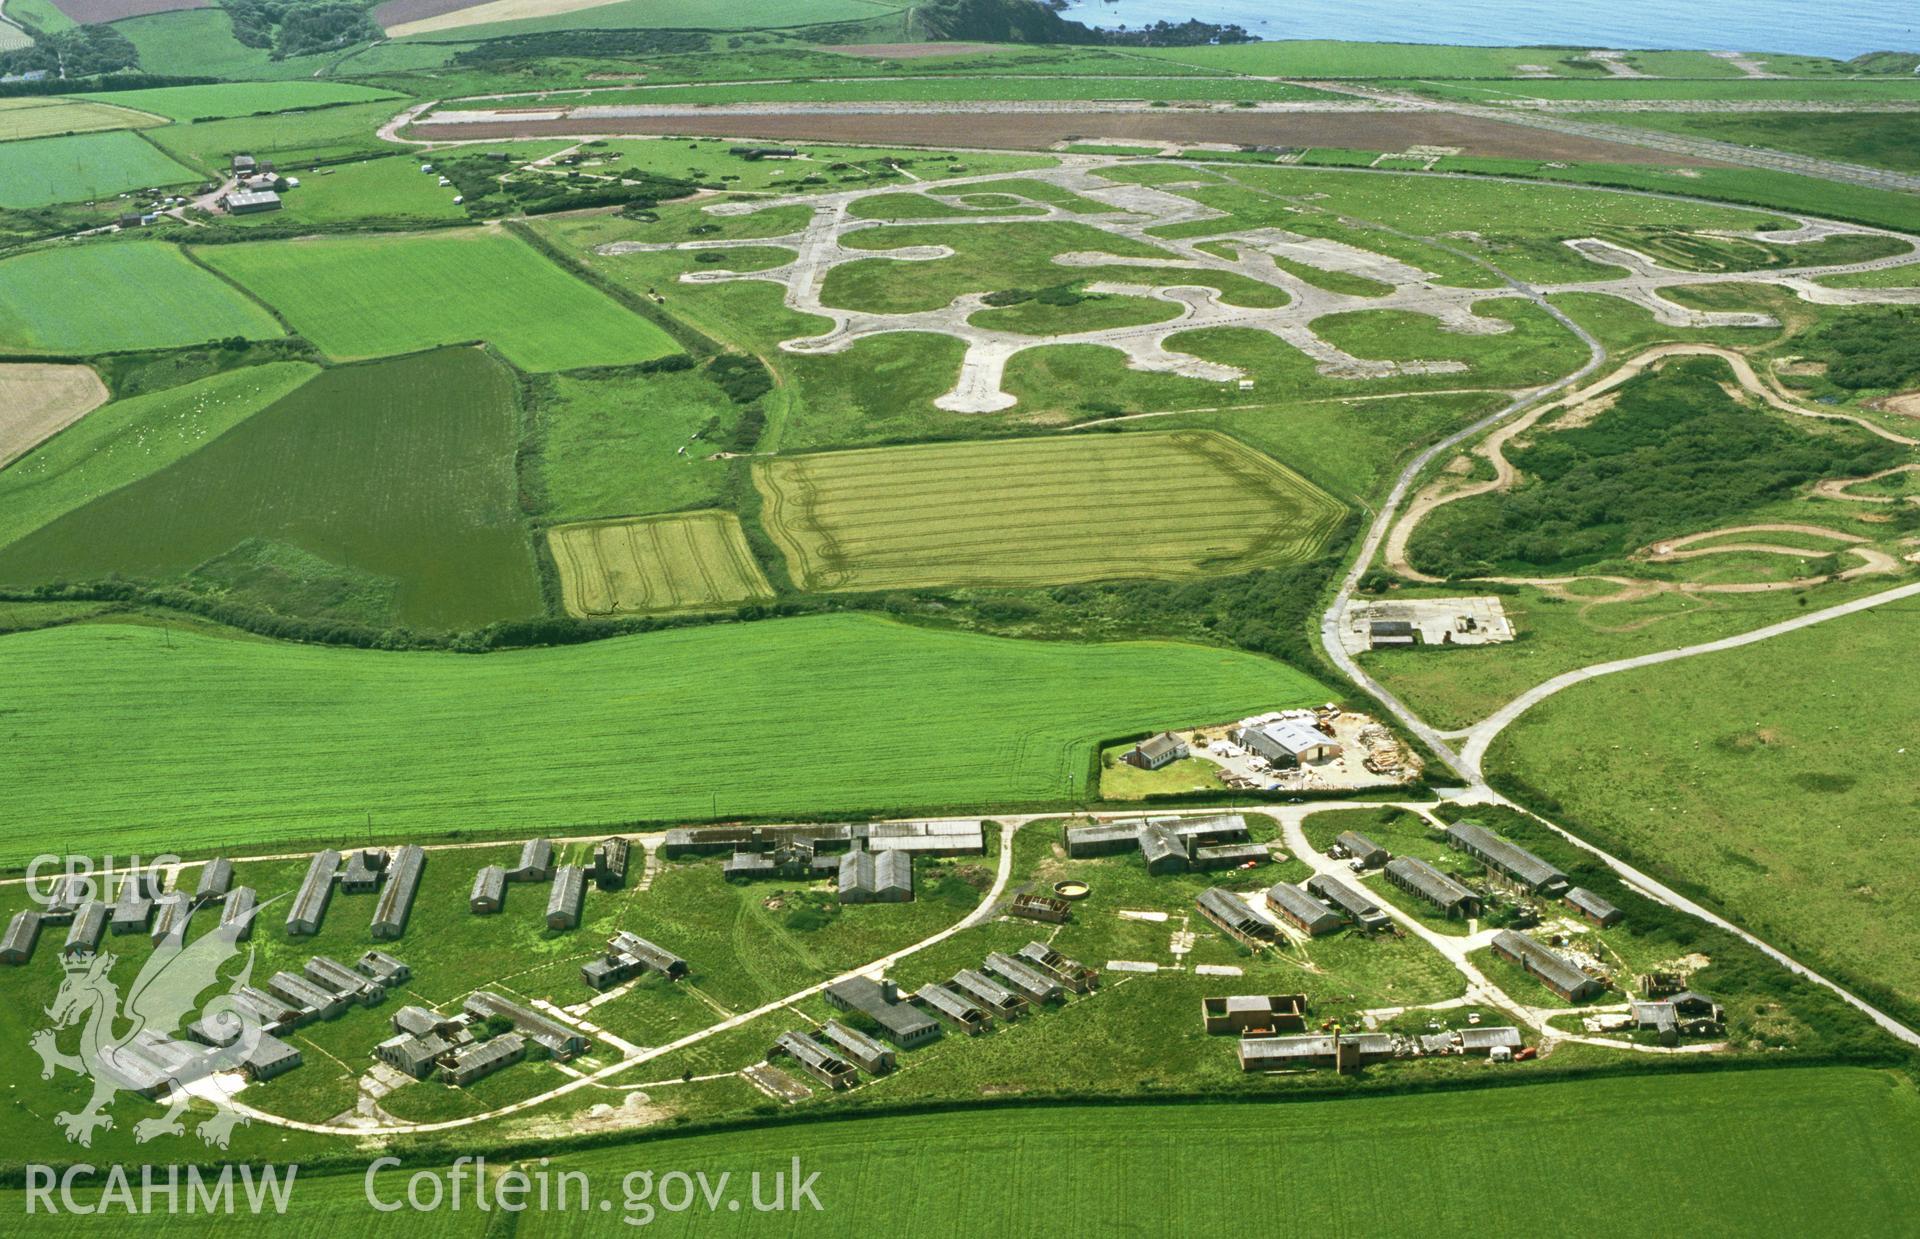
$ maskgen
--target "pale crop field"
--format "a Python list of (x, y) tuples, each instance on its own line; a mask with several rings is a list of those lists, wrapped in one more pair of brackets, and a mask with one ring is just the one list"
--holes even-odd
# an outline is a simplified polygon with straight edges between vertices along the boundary
[(737, 517), (732, 512), (708, 511), (629, 520), (596, 521), (556, 527), (549, 531), (549, 543), (559, 571), (565, 604), (569, 612), (582, 617), (710, 609), (774, 595), (749, 549)]
[(756, 466), (755, 479), (766, 501), (763, 518), (801, 588), (834, 590), (906, 588), (936, 585), (1035, 586), (1116, 579), (1181, 579), (1299, 561), (1317, 550), (1341, 516), (1341, 504), (1301, 476), (1225, 435), (1201, 430), (1172, 433), (1074, 436), (888, 448), (784, 457)]
[(95, 372), (86, 366), (27, 363), (0, 366), (0, 468), (23, 455), (106, 401), (109, 393)]
[(43, 97), (0, 99), (0, 142), (54, 135), (147, 127), (164, 123), (162, 117), (97, 102)]

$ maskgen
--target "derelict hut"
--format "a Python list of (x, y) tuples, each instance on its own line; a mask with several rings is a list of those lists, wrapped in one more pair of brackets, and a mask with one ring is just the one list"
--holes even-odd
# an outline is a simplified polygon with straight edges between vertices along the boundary
[(1026, 919), (1055, 924), (1065, 924), (1071, 920), (1070, 903), (1065, 899), (1032, 892), (1020, 892), (1013, 897), (1006, 909), (1009, 915)]
[(1201, 893), (1196, 899), (1196, 905), (1204, 917), (1231, 936), (1251, 946), (1257, 946), (1274, 940), (1278, 933), (1274, 924), (1254, 912), (1245, 900), (1223, 888), (1213, 887)]
[(856, 848), (839, 859), (838, 899), (845, 904), (900, 903), (911, 901), (914, 893), (911, 852), (893, 849), (877, 852)]
[(769, 1055), (783, 1054), (792, 1058), (807, 1074), (833, 1090), (845, 1090), (857, 1083), (857, 1073), (850, 1063), (829, 1051), (811, 1038), (789, 1030), (778, 1037)]
[(545, 1049), (556, 1059), (569, 1059), (585, 1051), (590, 1043), (584, 1033), (492, 992), (476, 991), (466, 999), (462, 1010), (478, 1019), (504, 1018), (524, 1037)]
[(629, 931), (621, 931), (609, 940), (609, 953), (629, 956), (637, 960), (648, 969), (673, 981), (684, 979), (690, 971), (687, 961), (670, 951)]
[(1138, 830), (1137, 842), (1149, 874), (1157, 876), (1165, 874), (1185, 872), (1189, 866), (1189, 859), (1184, 840), (1169, 827), (1155, 823)]
[(1519, 966), (1564, 1000), (1577, 1003), (1604, 993), (1604, 984), (1560, 954), (1524, 935), (1510, 930), (1504, 930), (1495, 935), (1490, 945), (1495, 954)]
[(1148, 771), (1157, 770), (1190, 756), (1190, 749), (1186, 742), (1170, 732), (1163, 732), (1137, 744), (1121, 758), (1126, 764)]
[(1030, 1005), (1026, 998), (1001, 985), (977, 970), (963, 968), (953, 976), (949, 984), (952, 989), (979, 1003), (995, 1018), (1010, 1021), (1022, 1014)]
[(1389, 852), (1366, 836), (1354, 831), (1344, 831), (1337, 836), (1336, 844), (1345, 855), (1363, 868), (1377, 868), (1392, 858)]
[(1283, 995), (1241, 995), (1206, 997), (1202, 1000), (1203, 1026), (1207, 1034), (1270, 1035), (1305, 1031), (1308, 998), (1303, 994)]
[(411, 968), (402, 961), (380, 950), (370, 949), (362, 954), (355, 966), (356, 972), (388, 988), (404, 985), (411, 979)]
[(1449, 845), (1472, 856), (1536, 895), (1553, 895), (1565, 890), (1568, 884), (1565, 873), (1536, 855), (1472, 821), (1462, 820), (1448, 827), (1446, 833)]
[(612, 951), (590, 961), (581, 967), (582, 981), (597, 991), (604, 991), (632, 979), (645, 970), (645, 966), (637, 957)]
[[(241, 986), (234, 993), (235, 1003), (246, 1009), (267, 1031), (277, 1033), (302, 1026), (317, 1017), (318, 1013), (296, 1005), (291, 1005), (264, 990), (251, 986)], [(229, 1035), (219, 1039), (222, 1043), (232, 1039)]]
[(233, 863), (229, 859), (217, 858), (202, 865), (193, 895), (193, 903), (196, 908), (223, 900), (231, 889), (233, 878)]
[(577, 865), (565, 865), (555, 873), (546, 913), (546, 924), (550, 930), (568, 930), (578, 927), (582, 914), (586, 877), (585, 868)]
[(262, 1032), (241, 1062), (240, 1069), (250, 1081), (259, 1082), (274, 1078), (302, 1065), (303, 1057), (299, 1050), (269, 1033)]
[(0, 938), (0, 963), (15, 965), (26, 963), (32, 956), (44, 921), (38, 910), (24, 910), (14, 915), (9, 922), (3, 938)]
[(481, 868), (476, 875), (470, 892), (469, 901), (470, 912), (477, 915), (495, 914), (502, 911), (506, 878), (505, 869), (497, 864)]
[(383, 849), (359, 849), (349, 853), (339, 884), (344, 893), (355, 894), (371, 893), (377, 889), (389, 863), (389, 854)]
[(315, 855), (296, 895), (286, 923), (287, 932), (292, 935), (312, 935), (319, 931), (332, 894), (341, 859), (339, 851), (328, 849)]
[(457, 1086), (466, 1086), (505, 1067), (523, 1060), (527, 1054), (526, 1038), (514, 1033), (505, 1033), (487, 1040), (460, 1047), (445, 1058), (443, 1070), (448, 1083)]
[(287, 971), (275, 973), (268, 981), (266, 988), (271, 995), (303, 1012), (324, 1019), (334, 1019), (345, 1010), (348, 1004), (347, 997), (312, 981), (304, 976)]
[(1029, 942), (1016, 953), (1016, 958), (1032, 965), (1056, 980), (1067, 989), (1077, 993), (1086, 993), (1098, 987), (1099, 975), (1097, 971), (1065, 956), (1046, 944), (1036, 940)]
[(151, 939), (155, 947), (167, 942), (177, 947), (184, 944), (190, 917), (195, 906), (187, 893), (177, 891), (161, 896), (155, 903), (155, 914), (150, 930)]
[(1384, 1033), (1359, 1033), (1355, 1034), (1316, 1034), (1262, 1038), (1243, 1038), (1238, 1044), (1238, 1054), (1243, 1072), (1294, 1070), (1317, 1067), (1332, 1067), (1344, 1073), (1370, 1063), (1388, 1060), (1395, 1056), (1394, 1037)]
[(1606, 928), (1619, 923), (1623, 918), (1621, 911), (1613, 904), (1584, 887), (1573, 887), (1566, 892), (1565, 899), (1585, 920), (1597, 927)]
[(1001, 952), (992, 952), (985, 959), (986, 970), (1005, 980), (1011, 988), (1035, 1004), (1065, 1002), (1065, 988), (1052, 977), (1028, 963)]
[(1265, 864), (1272, 859), (1270, 845), (1264, 843), (1242, 842), (1195, 847), (1191, 854), (1191, 869), (1198, 871), (1245, 868)]
[(555, 877), (555, 847), (550, 839), (539, 838), (525, 841), (517, 864), (505, 870), (505, 880), (509, 882), (525, 882), (546, 881)]
[(1391, 925), (1391, 918), (1378, 904), (1360, 890), (1336, 878), (1326, 875), (1315, 875), (1306, 882), (1307, 891), (1331, 904), (1362, 930), (1369, 933), (1387, 930)]
[(372, 936), (377, 939), (388, 940), (400, 937), (404, 932), (424, 867), (425, 854), (421, 846), (409, 844), (399, 849), (388, 868), (386, 881), (378, 900), (371, 925)]
[(1093, 858), (1120, 854), (1139, 845), (1140, 824), (1136, 823), (1102, 824), (1067, 828), (1065, 844), (1068, 856), (1074, 859)]
[(623, 888), (626, 882), (631, 852), (631, 842), (625, 837), (613, 836), (603, 840), (595, 846), (590, 875), (601, 890), (615, 890)]
[(976, 1035), (991, 1027), (991, 1018), (988, 1012), (973, 1000), (939, 983), (927, 983), (914, 993), (914, 1001), (941, 1016), (969, 1035)]
[(434, 1031), (420, 1035), (401, 1033), (382, 1041), (375, 1046), (374, 1055), (379, 1061), (416, 1080), (424, 1080), (432, 1076), (441, 1058), (453, 1049), (452, 1043)]
[(396, 1033), (416, 1037), (422, 1037), (453, 1025), (455, 1021), (428, 1008), (409, 1003), (393, 1013), (391, 1017), (391, 1024)]
[(1389, 882), (1440, 909), (1449, 918), (1478, 916), (1483, 902), (1473, 891), (1424, 862), (1415, 858), (1402, 856), (1394, 859), (1385, 866), (1384, 873)]
[(1337, 931), (1345, 921), (1316, 898), (1292, 884), (1282, 882), (1269, 888), (1265, 896), (1268, 908), (1311, 938)]
[(734, 853), (722, 864), (722, 877), (730, 881), (745, 881), (783, 877), (783, 867), (771, 854), (760, 852), (739, 851)]
[(253, 887), (241, 886), (233, 890), (227, 895), (223, 904), (220, 921), (221, 928), (231, 930), (235, 941), (249, 940), (253, 932), (257, 897)]
[(63, 956), (69, 958), (96, 952), (108, 922), (109, 906), (98, 900), (88, 900), (77, 909), (62, 948)]
[(828, 1020), (821, 1030), (821, 1036), (840, 1051), (842, 1055), (870, 1074), (884, 1074), (897, 1068), (897, 1058), (893, 1050), (864, 1033), (833, 1020)]
[(303, 969), (304, 975), (316, 984), (333, 991), (361, 1006), (372, 1006), (384, 1000), (386, 992), (385, 985), (328, 957), (316, 956), (308, 960)]
[(50, 892), (48, 900), (42, 911), (43, 920), (49, 923), (64, 924), (69, 923), (90, 887), (88, 881), (76, 875), (68, 874), (57, 879)]
[(145, 932), (149, 928), (153, 912), (153, 885), (144, 873), (130, 872), (122, 878), (118, 896), (112, 910), (111, 931), (117, 935)]
[(941, 1033), (940, 1025), (901, 999), (897, 984), (890, 980), (876, 981), (866, 976), (855, 976), (829, 986), (823, 994), (829, 1005), (864, 1016), (878, 1025), (888, 1039), (901, 1048), (911, 1048), (936, 1039)]

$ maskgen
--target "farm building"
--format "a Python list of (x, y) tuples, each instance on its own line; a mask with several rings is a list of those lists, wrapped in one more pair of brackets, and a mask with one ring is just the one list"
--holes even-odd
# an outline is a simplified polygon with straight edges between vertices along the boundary
[(9, 922), (3, 938), (0, 938), (0, 963), (15, 965), (26, 963), (31, 957), (43, 924), (42, 914), (36, 910), (24, 910), (14, 915)]
[[(893, 822), (856, 825), (850, 829), (850, 842), (863, 843), (870, 852), (900, 851), (916, 856), (945, 857), (985, 854), (986, 848), (984, 825), (980, 819), (945, 819), (919, 822)], [(824, 840), (815, 837), (816, 845)]]
[(254, 1082), (261, 1082), (279, 1076), (301, 1065), (304, 1060), (299, 1050), (269, 1033), (262, 1032), (240, 1062), (241, 1069), (248, 1079)]
[(303, 969), (304, 975), (316, 984), (333, 991), (361, 1006), (372, 1006), (385, 999), (386, 986), (361, 973), (325, 956), (315, 956), (308, 960)]
[(1253, 911), (1244, 899), (1224, 888), (1214, 887), (1202, 892), (1196, 899), (1196, 905), (1203, 916), (1230, 935), (1251, 945), (1272, 941), (1276, 936), (1276, 926)]
[(230, 859), (218, 858), (203, 865), (194, 891), (193, 900), (195, 908), (223, 900), (230, 892), (233, 876), (233, 865)]
[(1268, 863), (1272, 858), (1270, 846), (1263, 843), (1234, 843), (1193, 848), (1191, 856), (1191, 868), (1198, 871), (1247, 868)]
[(1391, 918), (1372, 899), (1361, 891), (1336, 878), (1326, 875), (1315, 875), (1307, 880), (1306, 887), (1309, 892), (1333, 905), (1362, 930), (1370, 933), (1390, 928)]
[(1342, 855), (1356, 862), (1363, 868), (1375, 868), (1385, 864), (1391, 857), (1387, 850), (1363, 835), (1353, 831), (1344, 831), (1336, 838), (1336, 845)]
[(97, 950), (108, 921), (108, 906), (97, 900), (88, 900), (77, 909), (62, 948), (62, 956), (70, 958), (83, 954), (90, 954)]
[(441, 1058), (453, 1049), (453, 1043), (436, 1032), (430, 1031), (423, 1034), (400, 1033), (377, 1044), (373, 1055), (381, 1062), (416, 1080), (424, 1080), (432, 1076)]
[(1235, 1034), (1266, 1035), (1305, 1031), (1307, 999), (1305, 994), (1283, 995), (1239, 995), (1202, 998), (1203, 1027), (1208, 1034)]
[(1268, 888), (1265, 898), (1269, 909), (1312, 938), (1336, 931), (1344, 924), (1344, 920), (1313, 896), (1291, 884), (1282, 882)]
[(421, 877), (425, 859), (424, 849), (410, 844), (399, 848), (387, 870), (386, 880), (375, 909), (371, 925), (372, 936), (377, 939), (388, 940), (400, 937), (404, 932)]
[(1619, 923), (1624, 916), (1617, 907), (1584, 887), (1573, 887), (1566, 892), (1565, 899), (1582, 917), (1595, 926), (1605, 928)]
[(276, 973), (267, 981), (266, 988), (271, 995), (300, 1011), (322, 1019), (334, 1019), (345, 1010), (348, 1004), (346, 996), (316, 984), (304, 976), (286, 971)]
[(644, 971), (644, 966), (639, 959), (628, 955), (610, 952), (585, 963), (581, 969), (582, 981), (597, 991), (604, 991), (632, 979)]
[(270, 189), (257, 190), (230, 191), (219, 200), (229, 214), (251, 214), (279, 210), (283, 204), (279, 194)]
[(223, 904), (220, 925), (224, 929), (231, 928), (236, 941), (247, 940), (252, 936), (257, 900), (256, 892), (250, 887), (242, 886), (230, 891)]
[(842, 903), (853, 904), (876, 903), (899, 903), (911, 901), (914, 893), (911, 852), (892, 850), (876, 853), (857, 848), (840, 858), (838, 873), (838, 898)]
[(948, 984), (953, 990), (983, 1006), (991, 1016), (1003, 1020), (1015, 1019), (1028, 1008), (1029, 1002), (1025, 997), (1008, 989), (979, 971), (972, 969), (962, 969), (953, 976)]
[(391, 1023), (395, 1032), (418, 1037), (435, 1032), (446, 1034), (460, 1023), (456, 1018), (444, 1016), (426, 1007), (408, 1004), (392, 1014)]
[(472, 913), (481, 915), (499, 913), (503, 906), (505, 880), (505, 869), (497, 865), (489, 865), (477, 871), (469, 896), (469, 906)]
[(527, 1056), (527, 1041), (523, 1036), (513, 1033), (504, 1033), (485, 1041), (466, 1045), (452, 1051), (444, 1062), (445, 1077), (449, 1084), (464, 1087), (505, 1067), (521, 1061)]
[(344, 893), (353, 894), (371, 893), (377, 889), (390, 861), (389, 853), (381, 849), (358, 849), (348, 854), (340, 879), (340, 888)]
[(1141, 828), (1138, 837), (1138, 843), (1148, 873), (1155, 876), (1185, 872), (1190, 865), (1185, 841), (1166, 825), (1152, 824)]
[(993, 952), (986, 957), (985, 966), (988, 971), (1005, 980), (1013, 989), (1033, 1003), (1057, 1003), (1065, 1000), (1065, 989), (1055, 978), (1029, 963), (1002, 952)]
[(488, 991), (476, 991), (465, 1000), (463, 1011), (481, 1021), (496, 1017), (506, 1019), (524, 1037), (545, 1049), (556, 1059), (570, 1059), (585, 1051), (590, 1043), (584, 1034), (570, 1027)]
[(1455, 1031), (1448, 1031), (1422, 1036), (1419, 1041), (1422, 1053), (1428, 1055), (1479, 1055), (1494, 1056), (1498, 1050), (1510, 1055), (1521, 1048), (1523, 1043), (1519, 1029), (1511, 1026), (1477, 1026)]
[(249, 1013), (268, 1031), (278, 1033), (307, 1023), (317, 1017), (317, 1013), (286, 1002), (254, 986), (241, 986), (234, 993), (235, 1003)]
[(1327, 761), (1340, 756), (1344, 749), (1336, 740), (1309, 723), (1291, 719), (1281, 719), (1270, 721), (1246, 720), (1233, 734), (1233, 740), (1242, 747), (1264, 758), (1275, 767), (1286, 768)]
[(370, 949), (363, 953), (356, 963), (355, 970), (362, 975), (390, 989), (407, 983), (411, 978), (411, 968), (400, 960), (378, 949)]
[(1055, 924), (1065, 924), (1071, 920), (1070, 904), (1065, 899), (1029, 892), (1022, 892), (1015, 895), (1006, 909), (1010, 915), (1026, 919)]
[(1061, 954), (1045, 943), (1030, 941), (1016, 953), (1016, 957), (1049, 975), (1067, 989), (1077, 993), (1086, 993), (1099, 987), (1099, 975), (1097, 971)]
[(620, 931), (609, 940), (609, 953), (630, 956), (647, 969), (674, 981), (685, 978), (690, 971), (686, 961), (677, 955), (629, 931)]
[(1402, 856), (1389, 862), (1383, 871), (1389, 882), (1437, 907), (1450, 918), (1457, 916), (1478, 916), (1483, 902), (1478, 895), (1425, 862), (1415, 858)]
[(517, 864), (505, 870), (505, 880), (509, 882), (527, 882), (546, 881), (552, 879), (555, 873), (555, 848), (550, 839), (537, 838), (525, 841)]
[(1075, 859), (1117, 855), (1137, 847), (1152, 874), (1185, 872), (1199, 851), (1246, 843), (1251, 839), (1244, 817), (1236, 814), (1197, 818), (1162, 817), (1067, 828), (1066, 845), (1068, 856)]
[(155, 901), (155, 914), (150, 931), (150, 937), (155, 946), (168, 942), (177, 947), (184, 945), (188, 924), (194, 905), (186, 893), (175, 891), (162, 896)]
[(1637, 1030), (1658, 1032), (1660, 1043), (1667, 1045), (1676, 1044), (1682, 1035), (1699, 1036), (1716, 1036), (1724, 1031), (1725, 1008), (1709, 998), (1692, 991), (1683, 991), (1661, 1000), (1630, 1002), (1630, 1011)]
[(79, 905), (91, 896), (91, 881), (77, 875), (69, 874), (58, 878), (52, 885), (43, 908), (43, 918), (50, 923), (65, 924), (70, 922)]
[(232, 173), (238, 176), (251, 175), (256, 169), (256, 160), (251, 155), (243, 154), (237, 154), (232, 157), (230, 165)]
[(889, 1039), (902, 1048), (911, 1048), (935, 1039), (940, 1033), (939, 1025), (911, 1006), (901, 1001), (898, 988), (892, 981), (877, 981), (861, 975), (830, 985), (823, 995), (830, 1006), (862, 1015), (878, 1024)]
[(829, 1051), (813, 1039), (797, 1032), (789, 1031), (779, 1035), (768, 1057), (785, 1054), (812, 1077), (833, 1090), (847, 1089), (857, 1083), (857, 1073), (850, 1063)]
[(1243, 1038), (1237, 1046), (1242, 1071), (1248, 1072), (1333, 1067), (1344, 1073), (1368, 1064), (1390, 1059), (1395, 1056), (1394, 1039), (1385, 1033), (1359, 1033), (1355, 1034), (1301, 1035), (1266, 1038)]
[(605, 839), (596, 845), (590, 869), (591, 878), (601, 890), (617, 890), (625, 886), (631, 851), (631, 842), (624, 837), (614, 836)]
[(1446, 833), (1449, 845), (1472, 856), (1535, 894), (1552, 895), (1567, 889), (1567, 876), (1556, 867), (1475, 822), (1462, 820), (1448, 827)]
[(913, 1001), (946, 1019), (968, 1035), (976, 1035), (991, 1027), (991, 1014), (973, 999), (946, 986), (936, 983), (927, 983), (914, 993)]
[(112, 912), (111, 931), (117, 935), (145, 932), (150, 925), (157, 884), (149, 875), (138, 872), (128, 872), (122, 879)]
[(319, 931), (333, 891), (335, 877), (340, 865), (340, 853), (326, 849), (314, 856), (289, 912), (286, 924), (287, 932), (293, 935), (312, 935)]
[(670, 829), (666, 834), (661, 847), (661, 856), (670, 860), (732, 852), (760, 850), (765, 847), (759, 828), (739, 827), (683, 828)]
[(576, 865), (565, 865), (555, 873), (546, 912), (546, 924), (550, 930), (569, 930), (578, 926), (582, 912), (586, 875), (583, 867)]
[(1519, 966), (1560, 997), (1568, 1001), (1583, 1001), (1605, 992), (1604, 984), (1559, 954), (1525, 935), (1509, 930), (1504, 930), (1495, 935), (1490, 945), (1493, 953)]
[(896, 1054), (880, 1042), (864, 1033), (830, 1019), (822, 1026), (820, 1035), (836, 1047), (845, 1057), (870, 1074), (883, 1074), (897, 1068)]
[(1163, 732), (1137, 744), (1121, 758), (1128, 764), (1143, 770), (1157, 770), (1191, 755), (1187, 742), (1169, 732)]

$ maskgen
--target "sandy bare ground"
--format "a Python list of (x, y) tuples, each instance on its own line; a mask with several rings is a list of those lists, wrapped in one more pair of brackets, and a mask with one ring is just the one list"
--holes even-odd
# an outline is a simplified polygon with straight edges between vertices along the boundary
[[(438, 0), (394, 0), (375, 11), (389, 37), (399, 37), (489, 23), (559, 15), (602, 6), (615, 0), (488, 0), (484, 3), (450, 6)], [(414, 19), (406, 19), (413, 11), (432, 12)], [(397, 21), (392, 25), (383, 25), (389, 19)]]
[(1908, 417), (1920, 418), (1920, 391), (1911, 391), (1878, 398), (1867, 402), (1866, 407), (1878, 411)]
[(960, 111), (910, 104), (890, 113), (817, 112), (809, 115), (736, 111), (610, 118), (502, 119), (458, 124), (428, 123), (414, 126), (411, 136), (429, 141), (587, 135), (615, 137), (659, 134), (886, 145), (1043, 150), (1065, 141), (1111, 139), (1181, 144), (1208, 143), (1255, 146), (1326, 147), (1395, 151), (1417, 144), (1457, 147), (1469, 155), (1583, 162), (1652, 163), (1673, 166), (1715, 166), (1711, 160), (1445, 112), (1140, 109), (1132, 112), (1096, 109), (1029, 112)]
[(0, 469), (10, 464), (105, 402), (110, 393), (95, 372), (86, 366), (33, 363), (0, 365)]

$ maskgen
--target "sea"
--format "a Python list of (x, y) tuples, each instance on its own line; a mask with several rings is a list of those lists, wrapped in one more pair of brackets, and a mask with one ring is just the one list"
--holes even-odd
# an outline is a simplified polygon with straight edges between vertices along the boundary
[(1262, 39), (1322, 39), (1495, 46), (1566, 46), (1621, 50), (1669, 48), (1794, 53), (1845, 59), (1874, 50), (1920, 50), (1920, 4), (1912, 0), (1818, 3), (1807, 0), (1563, 0), (1505, 0), (1501, 2), (1385, 0), (1072, 0), (1063, 16), (1102, 28), (1137, 27), (1161, 20), (1238, 24)]

